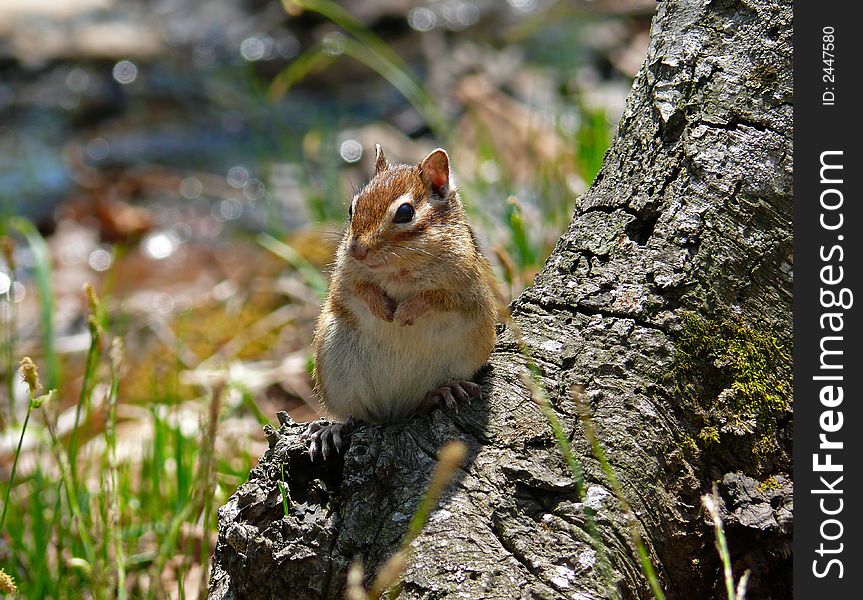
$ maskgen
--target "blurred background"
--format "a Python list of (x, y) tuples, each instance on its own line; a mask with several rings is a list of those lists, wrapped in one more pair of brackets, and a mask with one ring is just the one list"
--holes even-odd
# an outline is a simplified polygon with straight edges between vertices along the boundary
[[(299, 421), (315, 418), (309, 346), (315, 317), (326, 290), (326, 269), (345, 221), (347, 201), (370, 176), (374, 143), (381, 143), (391, 162), (416, 162), (437, 145), (448, 149), (466, 206), (508, 301), (530, 283), (568, 222), (574, 201), (595, 176), (646, 50), (654, 0), (343, 0), (0, 0), (0, 319), (3, 381), (0, 391), (0, 564), (26, 598), (198, 597), (204, 591), (218, 507), (242, 482), (267, 444), (260, 426), (284, 409)], [(21, 357), (32, 356), (43, 387), (31, 393), (18, 372)], [(38, 397), (57, 389), (40, 407)]]

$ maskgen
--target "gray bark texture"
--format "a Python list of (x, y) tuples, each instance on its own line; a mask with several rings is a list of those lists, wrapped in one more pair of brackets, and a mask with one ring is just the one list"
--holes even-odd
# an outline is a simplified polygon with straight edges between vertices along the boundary
[[(270, 447), (245, 482), (219, 512), (219, 533), (210, 586), (210, 599), (341, 598), (348, 568), (356, 558), (370, 577), (398, 548), (436, 462), (436, 453), (448, 439), (467, 442), (470, 455), (414, 543), (398, 598), (653, 598), (632, 539), (632, 526), (640, 533), (668, 599), (724, 597), (724, 585), (711, 524), (700, 503), (716, 482), (736, 577), (750, 569), (749, 598), (791, 598), (790, 372), (792, 235), (792, 3), (784, 0), (678, 0), (659, 3), (648, 56), (635, 81), (615, 138), (592, 188), (577, 201), (573, 218), (535, 282), (511, 306), (515, 326), (501, 327), (489, 369), (478, 376), (485, 398), (454, 413), (439, 410), (400, 424), (358, 427), (342, 459), (312, 466), (299, 435), (305, 428), (280, 414), (281, 428), (268, 428)], [(522, 378), (529, 359), (538, 367), (539, 378), (581, 464), (585, 484), (580, 490), (557, 445), (548, 421)], [(626, 510), (589, 442), (572, 392), (578, 390), (631, 513)], [(285, 515), (277, 481), (283, 478), (290, 494), (289, 514)]]

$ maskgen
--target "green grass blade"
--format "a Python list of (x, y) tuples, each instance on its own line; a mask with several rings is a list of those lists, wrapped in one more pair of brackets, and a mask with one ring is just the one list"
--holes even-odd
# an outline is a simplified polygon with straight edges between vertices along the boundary
[[(8, 314), (4, 326), (4, 345), (6, 365), (5, 373), (7, 386), (9, 423), (13, 425), (17, 423), (17, 417), (15, 407), (16, 368), (15, 359), (15, 353), (17, 329), (17, 311), (13, 296), (15, 281), (15, 269), (13, 264), (7, 264), (9, 280), (9, 286), (4, 296), (8, 309)], [(0, 419), (0, 425), (2, 425), (2, 419)]]
[[(713, 485), (712, 493), (703, 497), (702, 502), (713, 522), (715, 535), (715, 544), (723, 566), (723, 578), (725, 585), (728, 600), (737, 600), (730, 553), (724, 531), (724, 527), (719, 513), (718, 504), (718, 500), (719, 496), (716, 484)], [(742, 586), (745, 590), (745, 581)]]
[(261, 246), (283, 259), (295, 269), (303, 278), (308, 287), (315, 291), (321, 297), (325, 297), (327, 289), (327, 281), (317, 268), (310, 263), (291, 246), (267, 234), (258, 234), (256, 239)]
[(13, 486), (19, 458), (24, 438), (29, 421), (31, 411), (30, 407), (28, 407), (17, 447), (14, 456), (9, 482), (7, 486), (3, 504), (2, 513), (0, 513), (0, 531), (2, 531), (8, 509), (11, 491)]
[(116, 452), (117, 437), (116, 432), (118, 390), (120, 378), (120, 368), (123, 358), (123, 350), (120, 338), (115, 338), (111, 348), (111, 381), (108, 399), (108, 410), (106, 418), (105, 436), (108, 467), (110, 518), (106, 524), (111, 533), (109, 542), (112, 546), (116, 572), (117, 596), (118, 600), (126, 600), (126, 589), (125, 585), (126, 575), (125, 555), (122, 540), (122, 505), (119, 487), (118, 464)]
[(101, 330), (92, 314), (90, 320), (90, 344), (86, 357), (81, 389), (75, 411), (75, 417), (72, 430), (70, 435), (68, 451), (72, 477), (77, 483), (78, 479), (77, 453), (79, 444), (78, 435), (82, 411), (86, 408), (86, 414), (89, 415), (91, 397), (96, 369), (101, 347)]
[(311, 74), (322, 70), (331, 64), (337, 58), (325, 52), (324, 44), (316, 44), (304, 52), (284, 68), (272, 81), (267, 94), (270, 101), (276, 101), (289, 92), (291, 88)]
[(277, 482), (280, 492), (282, 501), (284, 516), (287, 516), (289, 513), (289, 496), (287, 486), (285, 483), (284, 470), (284, 465), (283, 463), (280, 465), (281, 477)]
[(399, 90), (421, 115), (432, 130), (442, 140), (446, 139), (447, 128), (446, 123), (430, 96), (410, 73), (408, 66), (385, 42), (349, 12), (331, 0), (281, 0), (287, 11), (291, 11), (296, 6), (319, 14), (342, 28), (354, 38), (343, 40), (344, 52), (371, 68)]
[(355, 37), (358, 41), (371, 49), (382, 58), (403, 71), (407, 71), (407, 66), (397, 54), (379, 37), (348, 11), (335, 2), (328, 0), (281, 0), (287, 11), (291, 9), (291, 5), (315, 12), (336, 24)]
[(401, 69), (369, 47), (348, 37), (343, 41), (345, 54), (359, 61), (375, 71), (401, 93), (419, 113), (438, 139), (446, 140), (449, 129), (446, 125), (446, 121), (440, 113), (431, 98), (406, 70)]
[(33, 224), (24, 218), (18, 216), (9, 218), (9, 226), (25, 237), (34, 257), (36, 282), (40, 300), (40, 314), (44, 368), (44, 376), (46, 383), (46, 388), (51, 389), (58, 387), (60, 375), (59, 361), (55, 350), (54, 333), (54, 298), (52, 284), (52, 268), (50, 251), (44, 239)]

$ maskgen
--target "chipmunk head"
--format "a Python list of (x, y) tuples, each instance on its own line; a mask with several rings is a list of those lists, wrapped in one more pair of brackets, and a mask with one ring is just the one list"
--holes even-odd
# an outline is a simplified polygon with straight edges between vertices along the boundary
[(380, 145), (375, 146), (375, 175), (353, 198), (349, 210), (349, 222), (345, 240), (345, 249), (348, 257), (363, 267), (373, 270), (393, 268), (401, 269), (437, 260), (453, 234), (453, 229), (463, 218), (463, 210), (450, 173), (448, 154), (442, 149), (433, 150), (417, 165), (396, 165), (388, 163)]

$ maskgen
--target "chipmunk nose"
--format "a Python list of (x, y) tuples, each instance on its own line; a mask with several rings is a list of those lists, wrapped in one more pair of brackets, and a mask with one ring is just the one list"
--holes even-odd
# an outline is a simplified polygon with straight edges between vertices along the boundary
[(352, 240), (349, 244), (348, 248), (348, 252), (350, 256), (357, 260), (361, 261), (365, 259), (368, 254), (368, 246), (359, 242), (356, 240)]

